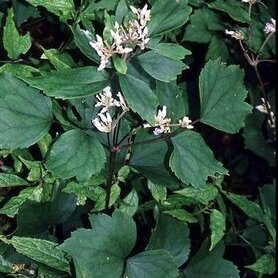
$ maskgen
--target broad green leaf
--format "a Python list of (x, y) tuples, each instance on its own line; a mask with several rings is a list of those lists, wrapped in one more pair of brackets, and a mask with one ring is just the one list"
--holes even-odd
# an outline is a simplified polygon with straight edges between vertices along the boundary
[(44, 72), (42, 76), (30, 78), (24, 78), (24, 80), (32, 86), (39, 89), (44, 91), (44, 93), (50, 96), (57, 98), (68, 99), (89, 96), (97, 93), (103, 89), (107, 85), (109, 77), (108, 73), (104, 71), (99, 72), (96, 67), (87, 66), (87, 67), (78, 68), (47, 72)]
[(16, 175), (9, 173), (0, 173), (0, 188), (5, 187), (11, 187), (24, 186), (28, 186), (28, 182), (20, 177)]
[(188, 187), (174, 192), (176, 193), (191, 199), (198, 203), (205, 204), (203, 205), (208, 205), (210, 201), (214, 200), (217, 196), (218, 192), (217, 188), (215, 186), (209, 185), (207, 184), (205, 187), (201, 188)]
[(239, 271), (235, 265), (231, 262), (227, 260), (223, 259), (224, 249), (223, 244), (218, 244), (212, 251), (208, 252), (208, 243), (206, 240), (205, 242), (198, 251), (183, 271), (186, 277), (187, 278), (228, 278), (226, 277), (233, 278), (240, 278)]
[(216, 31), (223, 30), (223, 24), (221, 19), (219, 15), (205, 7), (201, 8), (203, 9), (198, 9), (194, 11), (194, 12), (190, 17), (190, 22), (186, 29), (185, 33), (184, 34), (183, 41), (188, 41), (200, 43), (209, 43), (213, 36), (215, 32)]
[(18, 196), (15, 196), (8, 200), (0, 210), (0, 214), (4, 214), (9, 216), (10, 217), (14, 217), (18, 212), (23, 205), (38, 189), (39, 188), (34, 187), (31, 187), (21, 190)]
[(246, 266), (244, 267), (250, 269), (262, 275), (266, 274), (270, 275), (274, 273), (276, 269), (276, 264), (275, 259), (272, 255), (269, 254), (263, 255), (257, 259), (257, 260), (254, 264)]
[(233, 0), (227, 0), (225, 1), (221, 0), (217, 0), (213, 2), (208, 4), (209, 7), (213, 9), (223, 11), (221, 12), (227, 13), (230, 17), (236, 21), (242, 22), (243, 23), (247, 23), (251, 21), (251, 19), (248, 13), (248, 10), (245, 3), (242, 4), (241, 1)]
[(225, 222), (225, 216), (219, 211), (215, 209), (213, 209), (210, 215), (210, 221), (211, 239), (211, 243), (209, 251), (211, 251), (222, 238), (223, 238), (226, 225)]
[(191, 131), (185, 131), (172, 138), (174, 149), (171, 155), (170, 159), (169, 164), (172, 170), (179, 179), (186, 184), (190, 184), (196, 188), (200, 188), (205, 186), (208, 176), (215, 176), (216, 173), (221, 174), (228, 174), (228, 171), (223, 167), (221, 163), (214, 159), (212, 152), (206, 144), (201, 135), (195, 132)]
[(158, 202), (163, 202), (167, 197), (167, 188), (153, 183), (149, 180), (147, 184), (148, 188), (150, 191), (154, 199)]
[(240, 128), (244, 126), (244, 121), (246, 117), (251, 111), (252, 107), (243, 100), (248, 96), (243, 82), (244, 72), (237, 66), (232, 65), (228, 66), (218, 61), (211, 61), (207, 62), (200, 75), (199, 82), (201, 109), (201, 115), (200, 120), (204, 123), (223, 131), (230, 133), (234, 133), (238, 132)]
[(22, 64), (7, 63), (0, 67), (0, 74), (3, 73), (10, 73), (19, 78), (21, 77), (24, 78), (32, 77), (34, 73), (37, 73), (41, 72), (37, 69), (31, 66)]
[(188, 50), (180, 45), (173, 43), (163, 43), (153, 44), (149, 43), (148, 46), (148, 48), (152, 49), (154, 52), (160, 55), (167, 57), (171, 59), (179, 60), (184, 59), (184, 57), (191, 54), (191, 51)]
[(187, 260), (190, 250), (189, 230), (186, 223), (183, 223), (169, 216), (161, 214), (159, 217), (158, 223), (156, 228), (152, 234), (149, 241), (147, 249), (149, 250), (156, 249), (164, 249), (170, 252), (173, 257), (176, 264), (179, 267)]
[(178, 60), (171, 59), (156, 53), (157, 52), (151, 51), (149, 51), (145, 53), (140, 55), (136, 58), (144, 70), (155, 79), (165, 82), (169, 82), (176, 79), (177, 75), (179, 75), (184, 69), (188, 68), (188, 66)]
[(194, 223), (198, 222), (197, 218), (195, 218), (192, 214), (187, 211), (183, 209), (174, 209), (170, 210), (166, 210), (161, 212), (168, 215), (169, 215), (181, 221), (190, 223)]
[(133, 111), (138, 113), (141, 117), (143, 119), (147, 121), (152, 124), (154, 123), (158, 101), (156, 96), (147, 84), (133, 76), (128, 74), (124, 75), (120, 75), (119, 77), (121, 89), (128, 104)]
[(93, 215), (89, 218), (93, 227), (92, 229), (79, 229), (72, 233), (71, 237), (62, 244), (61, 248), (67, 252), (72, 256), (74, 263), (80, 269), (81, 277), (88, 277), (101, 278), (105, 277), (110, 278), (118, 278), (122, 276), (125, 260), (125, 259), (135, 245), (136, 239), (136, 225), (131, 217), (121, 212), (115, 212), (111, 217), (104, 214)]
[(186, 0), (175, 1), (169, 0), (158, 0), (153, 4), (151, 11), (151, 19), (148, 25), (148, 36), (160, 35), (175, 29), (183, 25), (188, 21), (189, 15), (193, 9), (188, 6), (188, 1)]
[(223, 39), (223, 38), (216, 36), (212, 36), (212, 37), (210, 40), (208, 50), (206, 54), (206, 61), (220, 59), (220, 61), (225, 62), (229, 60), (229, 51), (226, 43)]
[(57, 248), (57, 244), (50, 241), (40, 239), (24, 237), (20, 237), (14, 236), (9, 242), (13, 245), (17, 252), (26, 256), (37, 262), (43, 263), (48, 266), (62, 271), (69, 272), (69, 262), (65, 257), (65, 253), (61, 250)]
[(42, 6), (46, 8), (49, 11), (60, 17), (61, 19), (65, 21), (65, 20), (73, 17), (73, 13), (75, 12), (75, 8), (73, 0), (61, 0), (57, 1), (49, 0), (27, 0), (29, 3), (37, 7), (38, 6)]
[(124, 277), (135, 278), (176, 278), (178, 275), (178, 270), (175, 262), (174, 261), (172, 256), (165, 250), (152, 250), (150, 251), (146, 251), (132, 257), (127, 260), (126, 265), (126, 272)]
[[(49, 60), (51, 64), (53, 64), (56, 69), (59, 70), (67, 69), (71, 68), (70, 62), (65, 59), (66, 57), (69, 58), (66, 55), (66, 53), (58, 53), (60, 52), (56, 49), (43, 49), (44, 53), (44, 56)], [(42, 58), (44, 58), (43, 56)]]
[(122, 201), (122, 202), (119, 207), (119, 211), (120, 211), (127, 214), (127, 215), (132, 216), (136, 213), (138, 207), (139, 199), (137, 192), (133, 189)]
[(18, 55), (24, 54), (28, 51), (31, 46), (31, 41), (30, 34), (28, 33), (22, 37), (19, 33), (13, 20), (14, 15), (13, 10), (14, 9), (9, 9), (8, 11), (8, 15), (6, 20), (6, 24), (4, 28), (3, 37), (3, 43), (4, 47), (7, 52), (9, 57), (12, 59), (16, 59), (20, 56)]
[(78, 180), (83, 181), (87, 180), (93, 175), (98, 174), (103, 167), (106, 161), (106, 157), (105, 152), (101, 144), (93, 137), (88, 135), (82, 131), (77, 129), (74, 129), (62, 134), (60, 138), (53, 144), (46, 162), (46, 166), (55, 176), (63, 178), (70, 178), (76, 176)]
[(1, 86), (0, 91), (0, 148), (11, 148), (11, 149), (28, 147), (34, 144), (38, 141), (48, 132), (52, 119), (52, 107), (50, 99), (42, 95), (39, 91), (29, 87), (23, 82), (9, 74), (0, 74), (0, 82)]

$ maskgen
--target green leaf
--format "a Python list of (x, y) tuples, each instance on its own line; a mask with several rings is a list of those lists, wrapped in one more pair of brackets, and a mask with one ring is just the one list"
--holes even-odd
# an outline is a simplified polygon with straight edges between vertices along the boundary
[(0, 188), (7, 187), (27, 186), (28, 186), (28, 182), (25, 180), (16, 175), (9, 173), (0, 173)]
[(209, 251), (211, 251), (222, 238), (223, 238), (225, 229), (226, 228), (225, 217), (221, 212), (215, 209), (213, 209), (210, 215), (210, 221), (211, 239), (211, 243)]
[(29, 3), (37, 7), (38, 6), (42, 6), (46, 8), (49, 11), (60, 17), (61, 19), (65, 21), (65, 20), (73, 17), (73, 12), (74, 14), (75, 9), (74, 5), (73, 0), (61, 0), (57, 1), (49, 0), (27, 0)]
[(221, 163), (214, 159), (212, 152), (206, 144), (202, 137), (198, 133), (191, 131), (185, 131), (172, 138), (174, 149), (171, 155), (169, 164), (172, 170), (179, 179), (186, 184), (190, 184), (195, 187), (204, 187), (208, 176), (215, 176), (216, 173), (221, 174), (227, 174), (228, 172), (222, 165)]
[(185, 273), (186, 278), (228, 278), (226, 277), (233, 278), (239, 278), (239, 271), (233, 263), (222, 258), (224, 253), (224, 248), (223, 244), (218, 244), (212, 251), (208, 252), (208, 243), (206, 240), (198, 251), (184, 270), (184, 275)]
[(209, 7), (213, 9), (223, 11), (221, 12), (227, 13), (230, 17), (236, 21), (244, 23), (247, 23), (251, 21), (251, 19), (248, 13), (248, 10), (245, 3), (242, 4), (240, 1), (232, 0), (225, 1), (221, 0), (217, 0), (213, 2), (208, 4)]
[(147, 185), (154, 199), (158, 202), (163, 202), (167, 197), (167, 188), (153, 183), (149, 180), (148, 181)]
[(104, 71), (99, 72), (96, 67), (87, 66), (87, 67), (78, 68), (61, 70), (57, 71), (45, 72), (42, 76), (30, 78), (24, 78), (24, 80), (32, 86), (39, 89), (44, 91), (44, 93), (50, 96), (57, 98), (68, 99), (89, 96), (97, 93), (103, 89), (107, 85), (109, 77), (108, 73)]
[(246, 266), (244, 267), (250, 269), (262, 275), (266, 274), (270, 275), (274, 273), (276, 269), (276, 264), (275, 259), (272, 255), (269, 254), (263, 255), (257, 259), (257, 260), (254, 264)]
[(135, 278), (176, 278), (178, 275), (178, 270), (176, 265), (171, 255), (167, 251), (163, 250), (152, 250), (150, 251), (146, 251), (132, 257), (127, 260), (126, 265), (126, 272), (124, 277)]
[(133, 76), (128, 74), (124, 75), (120, 75), (119, 78), (121, 88), (125, 98), (128, 104), (133, 111), (138, 113), (141, 117), (143, 119), (147, 121), (152, 124), (154, 124), (156, 112), (157, 104), (158, 106), (158, 101), (156, 96), (147, 84)]
[(37, 69), (31, 66), (22, 64), (7, 63), (0, 67), (0, 74), (3, 73), (11, 73), (15, 76), (19, 78), (21, 77), (24, 78), (32, 77), (34, 73), (38, 73), (41, 72)]
[(198, 203), (205, 204), (203, 205), (208, 205), (210, 201), (214, 200), (217, 196), (218, 192), (217, 188), (215, 186), (207, 184), (205, 187), (201, 188), (188, 187), (174, 192), (193, 200)]
[(123, 59), (118, 56), (114, 56), (113, 59), (113, 63), (115, 68), (118, 73), (122, 74), (126, 74), (127, 72), (127, 67), (126, 63)]
[(225, 62), (229, 60), (229, 51), (226, 43), (223, 39), (223, 38), (216, 36), (212, 36), (212, 37), (210, 40), (208, 50), (206, 54), (206, 61), (220, 59), (220, 61)]
[(186, 29), (185, 33), (184, 34), (183, 41), (188, 41), (200, 43), (209, 43), (213, 36), (215, 32), (216, 31), (223, 30), (223, 24), (221, 19), (219, 15), (205, 7), (201, 8), (203, 9), (198, 9), (194, 11), (194, 12), (190, 17), (190, 22)]
[(190, 250), (189, 230), (186, 224), (179, 221), (169, 216), (165, 215), (160, 215), (156, 229), (153, 232), (150, 238), (147, 249), (149, 250), (156, 249), (164, 249), (170, 252), (173, 257), (176, 264), (179, 267), (187, 260)]
[(56, 49), (43, 49), (44, 53), (44, 55), (54, 66), (57, 70), (60, 70), (72, 68), (71, 67), (67, 60), (66, 62), (65, 56), (66, 57), (66, 53), (58, 53), (60, 52)]
[(105, 152), (101, 144), (93, 137), (88, 135), (82, 131), (77, 129), (74, 129), (62, 134), (58, 140), (54, 144), (51, 149), (48, 157), (46, 163), (47, 168), (52, 172), (55, 176), (63, 178), (70, 178), (76, 176), (78, 180), (83, 181), (87, 180), (93, 175), (99, 173), (102, 168), (103, 168), (106, 161), (106, 157)]
[(11, 149), (28, 147), (34, 144), (38, 141), (48, 132), (52, 119), (52, 107), (50, 99), (39, 93), (39, 91), (29, 87), (23, 82), (9, 74), (0, 74), (0, 82), (1, 86), (0, 91), (0, 147), (3, 148), (13, 148)]
[(20, 237), (14, 236), (10, 241), (18, 253), (22, 254), (28, 257), (37, 262), (43, 263), (48, 266), (62, 271), (69, 272), (69, 263), (65, 257), (65, 253), (61, 250), (57, 248), (57, 244), (50, 241), (40, 239), (24, 237)]
[(188, 6), (187, 0), (174, 1), (170, 0), (158, 0), (153, 4), (151, 11), (151, 19), (148, 25), (148, 33), (150, 37), (156, 35), (160, 35), (175, 29), (183, 25), (188, 21), (189, 15), (193, 9)]
[(237, 66), (232, 65), (228, 66), (218, 61), (211, 61), (207, 62), (200, 75), (199, 81), (201, 108), (201, 121), (204, 123), (223, 131), (230, 133), (234, 133), (238, 132), (240, 128), (244, 126), (245, 117), (251, 112), (252, 107), (243, 101), (247, 97), (247, 92), (243, 84), (244, 72)]
[(131, 217), (121, 212), (115, 212), (111, 217), (104, 214), (93, 215), (89, 218), (94, 229), (80, 229), (72, 233), (71, 237), (62, 244), (61, 248), (67, 252), (72, 256), (75, 265), (78, 265), (78, 267), (83, 276), (80, 277), (88, 277), (101, 278), (105, 277), (110, 278), (119, 278), (122, 274), (124, 266), (124, 261), (134, 246), (136, 241), (136, 225)]
[(16, 59), (20, 56), (18, 55), (24, 54), (28, 51), (31, 46), (31, 41), (30, 34), (28, 33), (22, 37), (19, 33), (13, 20), (14, 15), (13, 10), (14, 9), (9, 9), (8, 11), (8, 15), (6, 20), (6, 24), (4, 28), (3, 35), (3, 43), (4, 47), (8, 53), (8, 56), (12, 59)]
[(37, 187), (31, 187), (21, 190), (18, 196), (15, 196), (8, 200), (0, 210), (0, 214), (4, 214), (9, 216), (10, 217), (14, 217), (18, 212), (23, 205), (31, 196), (35, 194), (38, 189)]
[(168, 215), (169, 215), (181, 221), (191, 223), (197, 223), (198, 221), (192, 214), (187, 211), (183, 209), (174, 209), (170, 210), (166, 210), (161, 212)]
[(140, 55), (136, 58), (144, 70), (155, 79), (165, 82), (169, 82), (176, 79), (177, 75), (181, 73), (184, 69), (188, 68), (188, 66), (178, 60), (174, 60), (161, 55), (156, 53), (153, 51), (149, 51), (145, 53)]
[(178, 60), (184, 59), (184, 57), (191, 54), (191, 51), (188, 50), (180, 45), (173, 43), (165, 43), (151, 44), (151, 41), (148, 45), (148, 48), (152, 49), (155, 53), (169, 58), (171, 59)]
[(137, 192), (133, 189), (122, 201), (121, 205), (119, 207), (119, 211), (120, 211), (130, 216), (133, 216), (136, 212), (138, 207), (139, 199)]

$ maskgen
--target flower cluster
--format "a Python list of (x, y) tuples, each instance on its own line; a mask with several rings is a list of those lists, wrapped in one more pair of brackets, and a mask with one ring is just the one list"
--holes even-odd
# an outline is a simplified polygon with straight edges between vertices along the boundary
[(114, 127), (116, 123), (115, 121), (114, 123), (111, 115), (108, 111), (110, 107), (121, 107), (123, 111), (123, 113), (127, 112), (129, 109), (124, 99), (124, 98), (120, 92), (117, 93), (118, 100), (113, 98), (112, 94), (111, 89), (108, 85), (107, 87), (103, 89), (102, 93), (98, 94), (96, 97), (97, 101), (95, 105), (95, 107), (102, 107), (102, 108), (98, 114), (98, 117), (92, 119), (93, 124), (99, 131), (107, 133), (111, 132)]
[(227, 30), (226, 28), (225, 33), (226, 34), (237, 40), (244, 40), (244, 35), (242, 31), (235, 31)]
[(271, 33), (275, 33), (276, 31), (276, 20), (274, 19), (270, 19), (270, 22), (268, 23), (266, 23), (264, 30), (264, 31), (266, 34)]
[(150, 10), (148, 10), (147, 4), (141, 9), (137, 9), (131, 5), (131, 10), (137, 18), (129, 22), (126, 28), (122, 25), (119, 25), (116, 21), (114, 26), (114, 30), (111, 30), (112, 43), (110, 44), (102, 39), (99, 35), (96, 35), (96, 41), (90, 43), (91, 47), (95, 49), (100, 58), (100, 65), (98, 68), (99, 72), (104, 69), (112, 56), (116, 54), (126, 54), (132, 52), (133, 50), (132, 46), (136, 45), (143, 49), (149, 41), (148, 35), (147, 23), (150, 19)]
[[(271, 109), (271, 106), (269, 102), (268, 101), (266, 102), (264, 98), (261, 98), (262, 102), (262, 104), (257, 106), (256, 105), (256, 109), (262, 113), (267, 114), (268, 114), (268, 110), (267, 108), (268, 106), (269, 110)], [(271, 126), (269, 127), (275, 128), (276, 124), (276, 119), (275, 115), (273, 111), (270, 111), (270, 113), (269, 117), (271, 118), (269, 119), (268, 120), (268, 124)]]
[(153, 127), (155, 128), (153, 132), (155, 136), (156, 135), (159, 135), (163, 133), (171, 133), (171, 127), (178, 126), (182, 128), (192, 129), (194, 127), (191, 125), (192, 121), (186, 116), (181, 119), (178, 124), (171, 124), (171, 119), (166, 117), (167, 115), (167, 110), (166, 106), (163, 106), (162, 110), (158, 110), (158, 112), (156, 116), (155, 117), (155, 124), (153, 125), (148, 124), (148, 123), (143, 125), (144, 128), (148, 128)]

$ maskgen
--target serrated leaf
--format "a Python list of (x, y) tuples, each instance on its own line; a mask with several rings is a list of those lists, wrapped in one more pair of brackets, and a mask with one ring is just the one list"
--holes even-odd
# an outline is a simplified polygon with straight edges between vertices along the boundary
[(192, 10), (192, 8), (188, 6), (188, 1), (186, 0), (175, 1), (169, 0), (158, 0), (153, 4), (151, 11), (151, 19), (148, 25), (148, 36), (160, 35), (170, 31), (176, 29), (186, 23)]
[(75, 8), (73, 0), (61, 0), (57, 1), (49, 0), (27, 0), (29, 3), (37, 7), (38, 6), (42, 6), (46, 8), (49, 11), (60, 17), (61, 19), (65, 21), (65, 20), (70, 18), (73, 17), (73, 14), (75, 10)]
[(120, 211), (127, 214), (127, 215), (132, 216), (136, 213), (138, 207), (139, 199), (137, 192), (133, 189), (122, 201), (121, 205), (119, 207), (119, 211)]
[(30, 78), (24, 78), (24, 80), (32, 86), (39, 89), (44, 91), (44, 93), (52, 97), (65, 99), (69, 99), (74, 98), (83, 97), (96, 94), (100, 91), (107, 85), (109, 77), (108, 73), (104, 71), (99, 72), (96, 67), (87, 66), (87, 67), (60, 70), (58, 71), (45, 72), (42, 76)]
[(132, 257), (127, 260), (126, 265), (126, 271), (125, 275), (130, 278), (176, 278), (178, 274), (178, 270), (176, 265), (171, 255), (167, 251), (163, 250), (152, 250), (150, 251), (146, 251)]
[(210, 10), (206, 7), (202, 7), (202, 9), (198, 9), (194, 11), (194, 12), (190, 17), (190, 22), (186, 29), (184, 34), (183, 41), (188, 41), (200, 43), (209, 43), (215, 32), (219, 30), (223, 30), (223, 23), (219, 15), (218, 15), (214, 12)]
[(210, 40), (208, 50), (206, 54), (206, 61), (219, 59), (223, 62), (224, 62), (228, 61), (229, 57), (229, 51), (226, 43), (223, 39), (223, 38), (216, 36), (212, 36), (212, 37)]
[(39, 262), (51, 267), (62, 271), (69, 272), (69, 263), (65, 257), (65, 253), (61, 250), (57, 248), (57, 244), (50, 241), (40, 239), (24, 237), (20, 237), (14, 236), (9, 242), (13, 245), (17, 252), (26, 256), (30, 258), (35, 261)]
[(24, 54), (28, 51), (31, 46), (31, 40), (30, 35), (28, 32), (25, 36), (20, 35), (13, 20), (14, 15), (13, 10), (14, 9), (9, 9), (3, 33), (3, 43), (4, 47), (7, 52), (9, 57), (12, 59), (16, 59), (20, 56), (18, 55)]
[(270, 275), (274, 273), (276, 269), (276, 264), (275, 259), (272, 255), (268, 254), (265, 254), (258, 258), (254, 264), (246, 266), (244, 267), (250, 269), (262, 275), (266, 274)]
[(150, 191), (154, 199), (158, 202), (163, 202), (167, 197), (167, 188), (163, 186), (152, 183), (149, 179), (147, 183), (148, 188)]
[(38, 141), (48, 132), (52, 119), (52, 107), (50, 99), (42, 95), (39, 91), (29, 87), (23, 82), (9, 74), (0, 74), (0, 82), (1, 86), (0, 91), (0, 148), (10, 148), (12, 149), (28, 147), (34, 144)]
[(232, 65), (228, 66), (218, 61), (211, 61), (207, 62), (200, 75), (199, 82), (201, 109), (201, 113), (200, 120), (204, 123), (223, 131), (230, 133), (234, 133), (238, 132), (240, 128), (244, 126), (244, 121), (246, 117), (252, 110), (252, 106), (243, 101), (247, 97), (247, 92), (243, 83), (244, 73), (238, 66)]
[(77, 129), (74, 129), (62, 134), (60, 138), (53, 144), (46, 162), (47, 167), (55, 176), (63, 178), (68, 178), (76, 176), (78, 180), (82, 181), (86, 181), (93, 175), (99, 173), (102, 168), (103, 168), (106, 161), (106, 157), (104, 149), (97, 139), (93, 137), (88, 135), (82, 131)]
[(169, 82), (176, 79), (178, 74), (180, 74), (184, 69), (188, 68), (188, 66), (178, 60), (171, 59), (156, 53), (157, 52), (151, 51), (149, 51), (136, 57), (140, 66), (150, 75), (154, 78), (161, 81), (165, 82)]
[(222, 238), (223, 238), (226, 225), (225, 222), (225, 216), (219, 211), (215, 209), (213, 209), (210, 214), (210, 221), (211, 239), (211, 243), (209, 251), (211, 251)]
[(216, 173), (221, 174), (227, 174), (228, 172), (222, 165), (222, 164), (215, 159), (212, 152), (206, 144), (201, 135), (195, 132), (191, 131), (185, 131), (172, 138), (174, 149), (171, 155), (170, 159), (169, 164), (172, 170), (179, 179), (186, 184), (190, 184), (195, 187), (198, 188), (204, 187), (208, 176), (215, 176)]
[(9, 173), (0, 173), (0, 188), (7, 187), (28, 186), (28, 182), (20, 177), (16, 175)]
[(233, 19), (236, 21), (242, 22), (243, 23), (247, 23), (251, 21), (251, 19), (246, 8), (244, 7), (245, 3), (242, 4), (240, 1), (232, 0), (225, 1), (219, 0), (217, 0), (213, 2), (208, 4), (209, 7), (213, 9), (222, 11), (226, 13)]
[(156, 112), (156, 108), (158, 104), (158, 101), (156, 96), (152, 91), (148, 85), (144, 82), (129, 74), (124, 75), (120, 75), (119, 78), (121, 88), (125, 98), (129, 106), (133, 111), (138, 113), (141, 117), (143, 119), (147, 121), (152, 124), (154, 123), (155, 119)]
[(110, 278), (119, 278), (122, 274), (124, 266), (124, 260), (134, 246), (136, 241), (136, 225), (130, 216), (120, 212), (115, 212), (111, 217), (104, 214), (93, 215), (89, 218), (94, 229), (80, 229), (72, 233), (71, 237), (62, 244), (61, 248), (70, 254), (83, 275), (83, 277), (90, 277), (101, 278), (105, 277)]
[(153, 232), (148, 243), (147, 250), (158, 249), (164, 249), (170, 252), (173, 257), (176, 264), (179, 268), (187, 259), (190, 251), (190, 247), (189, 230), (187, 224), (179, 221), (169, 216), (165, 215), (160, 215), (157, 226)]

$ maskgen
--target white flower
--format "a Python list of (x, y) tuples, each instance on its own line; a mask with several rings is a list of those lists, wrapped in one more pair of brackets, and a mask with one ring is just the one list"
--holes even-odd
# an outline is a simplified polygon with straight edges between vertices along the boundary
[(242, 31), (235, 31), (227, 30), (226, 28), (225, 33), (226, 34), (237, 40), (244, 40), (244, 35)]
[(117, 95), (119, 99), (120, 100), (115, 100), (114, 102), (115, 106), (120, 107), (124, 110), (122, 111), (128, 111), (129, 109), (129, 107), (127, 105), (123, 96), (119, 91)]
[[(260, 105), (256, 106), (256, 109), (262, 113), (268, 114), (266, 113), (268, 113), (265, 100), (266, 99), (262, 98), (261, 97), (262, 105)], [(271, 108), (270, 103), (267, 101), (267, 105), (269, 108), (270, 110)]]
[(98, 100), (96, 104), (95, 103), (95, 107), (98, 107), (103, 106), (103, 107), (100, 113), (104, 113), (107, 112), (108, 108), (112, 106), (115, 106), (115, 101), (113, 97), (112, 96), (111, 88), (108, 86), (103, 89), (103, 93), (96, 95), (96, 99)]
[(113, 127), (113, 123), (111, 115), (107, 112), (105, 115), (101, 113), (98, 114), (99, 118), (94, 118), (92, 121), (93, 124), (99, 131), (107, 133), (111, 132)]
[(243, 3), (247, 3), (254, 4), (258, 1), (256, 0), (242, 0)]
[(276, 20), (274, 19), (270, 19), (271, 22), (270, 23), (266, 23), (264, 30), (264, 31), (266, 34), (271, 33), (275, 33), (276, 31)]
[(185, 116), (180, 120), (179, 121), (179, 126), (183, 128), (192, 129), (193, 129), (193, 125), (191, 125), (192, 121), (186, 116)]

